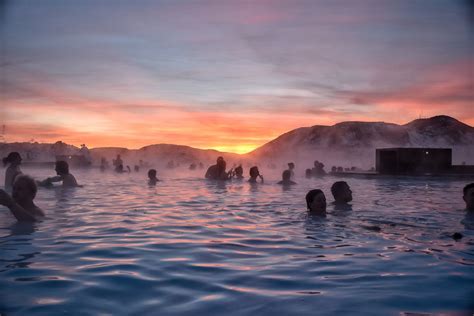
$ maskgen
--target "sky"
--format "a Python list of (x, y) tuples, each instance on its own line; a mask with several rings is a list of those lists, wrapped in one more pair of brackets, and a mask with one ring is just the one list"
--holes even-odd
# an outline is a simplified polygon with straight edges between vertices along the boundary
[(470, 125), (474, 125), (474, 28), (472, 2), (458, 0), (385, 0), (365, 1), (361, 0), (211, 1), (189, 0), (176, 1), (64, 0), (50, 1), (0, 0), (0, 124), (5, 126), (4, 138), (9, 142), (22, 141), (54, 142), (59, 140), (76, 145), (84, 143), (90, 148), (107, 146), (137, 148), (151, 144), (166, 143), (241, 153), (248, 152), (295, 128), (317, 125), (330, 125), (343, 121), (381, 121), (404, 124), (414, 119), (444, 114), (452, 116)]

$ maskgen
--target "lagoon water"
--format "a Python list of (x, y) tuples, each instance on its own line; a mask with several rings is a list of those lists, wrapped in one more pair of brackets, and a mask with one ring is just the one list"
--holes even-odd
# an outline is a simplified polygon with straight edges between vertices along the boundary
[[(83, 189), (40, 189), (35, 202), (47, 212), (46, 220), (35, 224), (18, 224), (6, 208), (0, 206), (0, 313), (7, 315), (260, 315), (342, 315), (349, 314), (372, 315), (398, 315), (411, 312), (467, 314), (474, 312), (474, 221), (462, 209), (461, 189), (467, 181), (399, 178), (385, 179), (345, 179), (354, 190), (353, 210), (336, 210), (329, 204), (326, 218), (309, 216), (305, 209), (304, 195), (310, 188), (323, 188), (330, 203), (330, 186), (337, 178), (311, 179), (297, 178), (298, 185), (285, 189), (275, 184), (278, 179), (269, 177), (264, 185), (251, 186), (247, 182), (209, 183), (200, 178), (202, 171), (186, 177), (158, 173), (164, 181), (151, 188), (147, 185), (145, 172), (120, 175), (83, 170), (74, 172)], [(23, 168), (24, 172), (39, 178), (52, 174), (49, 170)], [(450, 235), (460, 232), (464, 237), (456, 242)]]

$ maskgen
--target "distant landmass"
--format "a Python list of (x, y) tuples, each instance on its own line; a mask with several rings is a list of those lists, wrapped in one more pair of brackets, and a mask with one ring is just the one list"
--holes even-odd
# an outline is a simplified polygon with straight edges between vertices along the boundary
[[(418, 119), (403, 125), (381, 122), (343, 122), (330, 126), (317, 125), (310, 127), (303, 127), (288, 132), (267, 143), (251, 152), (242, 155), (211, 150), (204, 150), (181, 145), (163, 144), (151, 145), (136, 149), (131, 149), (116, 147), (105, 147), (89, 149), (94, 165), (98, 164), (101, 158), (105, 158), (110, 161), (119, 153), (127, 164), (132, 165), (142, 160), (153, 165), (165, 166), (172, 161), (175, 166), (201, 162), (207, 166), (215, 161), (216, 157), (222, 155), (229, 162), (228, 167), (233, 163), (260, 163), (264, 166), (271, 165), (279, 165), (291, 161), (296, 162), (299, 168), (310, 167), (315, 159), (322, 162), (329, 168), (336, 166), (369, 168), (375, 165), (375, 149), (387, 147), (434, 147), (453, 148), (453, 162), (459, 164), (463, 162), (474, 165), (474, 128), (448, 116), (436, 116), (430, 118)], [(80, 148), (59, 141), (53, 144), (29, 143), (0, 143), (0, 154), (3, 158), (9, 151), (17, 151), (21, 153), (25, 161), (54, 161), (56, 155), (73, 155), (82, 153)]]
[(387, 147), (434, 147), (453, 148), (453, 157), (454, 163), (474, 163), (474, 128), (448, 116), (437, 116), (429, 118), (418, 119), (403, 125), (381, 122), (343, 122), (330, 126), (315, 125), (317, 126), (299, 128), (286, 133), (247, 154), (257, 160), (262, 159), (266, 160), (270, 157), (277, 157), (287, 160), (303, 161), (308, 163), (316, 159), (325, 163), (327, 167), (334, 165), (349, 165), (368, 167), (373, 166), (375, 159), (375, 149)]

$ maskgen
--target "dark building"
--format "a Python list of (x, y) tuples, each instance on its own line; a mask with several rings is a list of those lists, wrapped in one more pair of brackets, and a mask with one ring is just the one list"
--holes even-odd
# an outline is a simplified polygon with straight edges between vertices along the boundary
[(452, 149), (448, 148), (385, 148), (383, 149), (376, 149), (376, 171), (380, 174), (438, 174), (450, 172), (452, 165)]

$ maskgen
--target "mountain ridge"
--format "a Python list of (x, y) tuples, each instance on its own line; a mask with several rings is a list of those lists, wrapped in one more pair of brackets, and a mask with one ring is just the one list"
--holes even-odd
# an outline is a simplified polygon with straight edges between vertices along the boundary
[[(317, 125), (297, 128), (284, 133), (250, 152), (245, 154), (239, 154), (211, 149), (200, 149), (185, 145), (179, 145), (163, 143), (147, 145), (137, 149), (130, 149), (123, 147), (98, 147), (88, 150), (96, 163), (102, 156), (111, 159), (118, 154), (128, 156), (135, 161), (139, 159), (149, 159), (167, 161), (175, 160), (179, 163), (189, 163), (201, 161), (211, 163), (219, 155), (231, 161), (267, 161), (272, 162), (280, 160), (310, 161), (319, 157), (320, 161), (335, 162), (347, 161), (354, 164), (361, 164), (362, 157), (366, 160), (373, 160), (373, 154), (376, 148), (385, 147), (452, 147), (455, 160), (465, 154), (474, 156), (474, 128), (452, 117), (445, 115), (439, 115), (433, 117), (414, 120), (404, 124), (399, 124), (382, 122), (352, 121), (339, 122), (332, 125)], [(80, 148), (59, 141), (53, 144), (27, 143), (14, 143), (0, 144), (0, 154), (5, 155), (10, 151), (17, 151), (30, 156), (29, 152), (39, 153), (34, 159), (41, 160), (54, 159), (55, 155), (62, 154), (70, 155), (80, 152)]]

